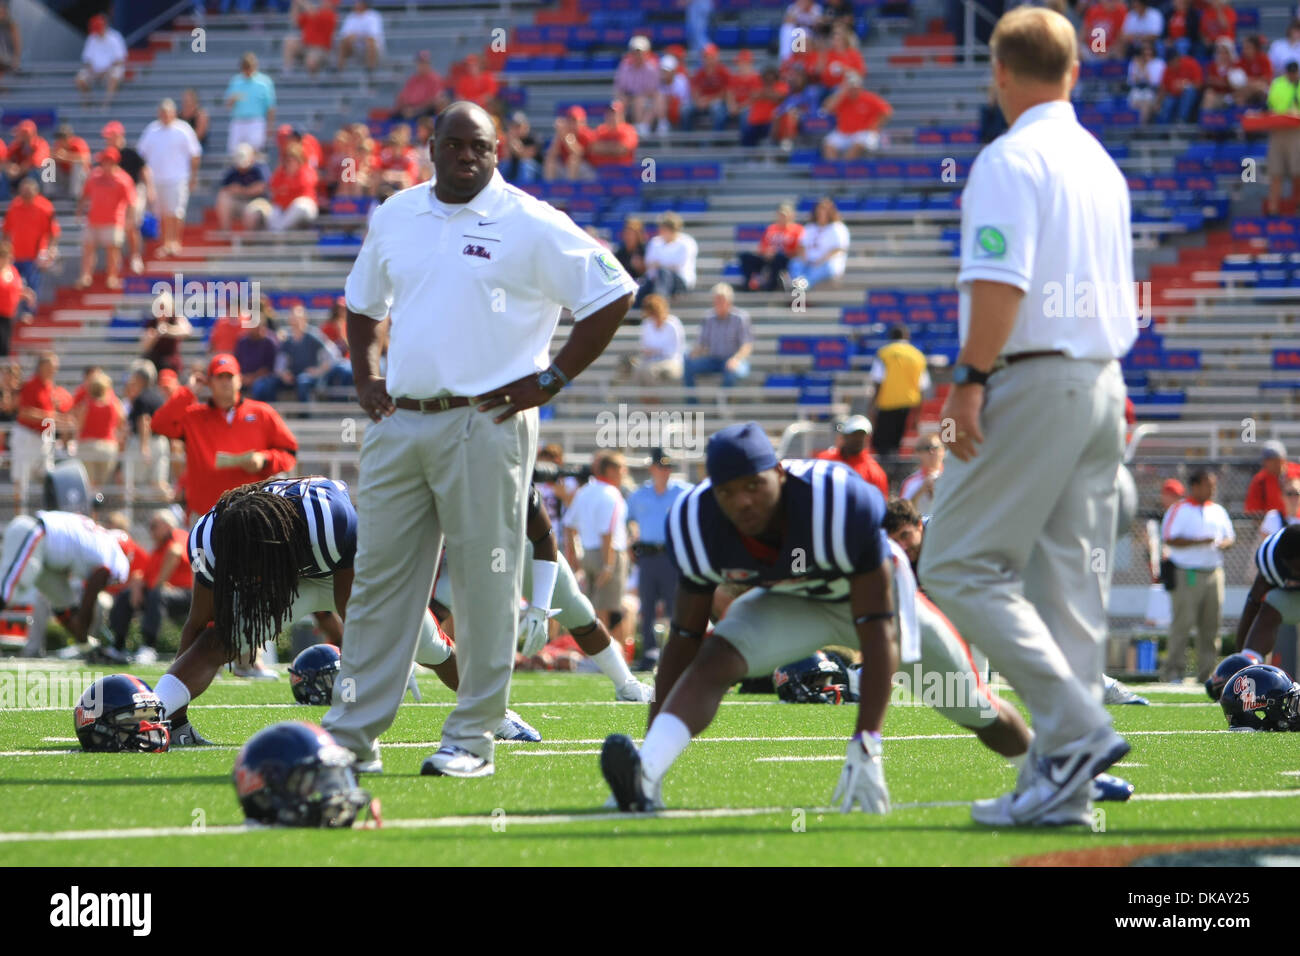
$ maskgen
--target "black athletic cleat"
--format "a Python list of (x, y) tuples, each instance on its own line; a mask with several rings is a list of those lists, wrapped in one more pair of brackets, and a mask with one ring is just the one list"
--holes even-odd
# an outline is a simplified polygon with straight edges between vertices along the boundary
[(601, 750), (601, 769), (620, 811), (627, 812), (644, 812), (663, 808), (658, 785), (647, 781), (642, 771), (640, 755), (633, 741), (628, 736), (615, 734), (608, 736)]

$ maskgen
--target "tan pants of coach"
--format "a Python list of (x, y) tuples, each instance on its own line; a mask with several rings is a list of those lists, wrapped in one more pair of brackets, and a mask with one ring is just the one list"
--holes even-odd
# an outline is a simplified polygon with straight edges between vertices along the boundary
[(444, 721), (441, 741), (493, 759), (494, 730), (505, 714), (512, 672), (522, 584), (526, 493), (536, 455), (538, 413), (530, 409), (497, 426), (493, 415), (472, 406), (435, 413), (401, 410), (367, 427), (362, 444), (357, 488), (358, 538), (354, 583), (345, 626), (339, 682), (354, 679), (352, 700), (337, 699), (321, 723), (362, 761), (378, 758), (378, 737), (390, 727), (404, 694), (443, 543), (455, 558), (448, 567), (457, 612), (456, 651), (460, 681), (457, 705)]
[(1117, 503), (1117, 475), (1122, 456), (1125, 388), (1118, 363), (1043, 357), (1013, 364), (991, 377), (980, 422), (984, 438), (975, 458), (965, 463), (950, 455), (937, 485), (932, 520), (928, 523), (919, 572), (927, 593), (971, 645), (978, 647), (1020, 696), (1032, 713), (1037, 754), (1047, 754), (1110, 723), (1101, 702), (1107, 606)]
[(1188, 641), (1194, 626), (1197, 632), (1196, 644), (1198, 681), (1202, 683), (1207, 680), (1218, 661), (1218, 641), (1224, 592), (1224, 574), (1222, 568), (1194, 570), (1179, 568), (1176, 572), (1176, 587), (1170, 594), (1172, 609), (1172, 618), (1165, 661), (1161, 676), (1165, 681), (1181, 681), (1185, 674), (1185, 660)]

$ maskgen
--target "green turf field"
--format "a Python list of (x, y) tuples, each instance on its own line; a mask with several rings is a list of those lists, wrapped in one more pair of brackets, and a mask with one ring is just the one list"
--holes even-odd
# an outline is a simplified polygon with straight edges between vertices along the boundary
[[(1221, 712), (1200, 691), (1155, 693), (1153, 707), (1113, 707), (1116, 725), (1134, 747), (1115, 772), (1133, 781), (1139, 792), (1128, 804), (1101, 804), (1094, 831), (992, 831), (971, 824), (965, 803), (1010, 789), (1015, 772), (971, 737), (924, 707), (895, 707), (887, 717), (885, 763), (894, 809), (889, 817), (845, 816), (827, 809), (853, 720), (852, 707), (777, 704), (774, 697), (728, 696), (707, 735), (693, 743), (664, 784), (667, 815), (629, 818), (600, 809), (608, 794), (597, 765), (599, 744), (611, 731), (641, 736), (645, 706), (613, 703), (610, 684), (598, 675), (519, 674), (513, 683), (513, 706), (546, 737), (541, 744), (499, 744), (494, 777), (478, 780), (420, 777), (420, 762), (435, 748), (452, 696), (430, 672), (422, 676), (423, 704), (405, 703), (384, 742), (385, 774), (362, 781), (382, 801), (384, 829), (343, 832), (245, 829), (229, 776), (238, 745), (263, 726), (287, 718), (319, 721), (324, 709), (295, 706), (286, 681), (266, 685), (221, 677), (190, 711), (196, 727), (220, 746), (158, 755), (94, 755), (77, 752), (70, 707), (50, 707), (51, 680), (70, 673), (53, 664), (20, 679), (15, 664), (0, 665), (0, 865), (140, 865), (149, 863), (286, 865), (641, 864), (661, 865), (790, 864), (988, 865), (1063, 850), (1244, 839), (1300, 832), (1300, 735), (1226, 733)], [(132, 671), (152, 684), (163, 670), (155, 666)]]

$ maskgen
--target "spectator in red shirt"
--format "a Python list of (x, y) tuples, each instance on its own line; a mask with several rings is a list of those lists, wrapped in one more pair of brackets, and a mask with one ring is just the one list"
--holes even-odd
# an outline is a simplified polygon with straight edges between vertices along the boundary
[(151, 551), (140, 549), (139, 561), (132, 560), (132, 572), (127, 586), (116, 596), (109, 618), (109, 626), (119, 651), (124, 651), (126, 638), (132, 619), (137, 612), (141, 613), (141, 646), (134, 658), (135, 663), (152, 663), (157, 660), (156, 645), (164, 614), (174, 622), (182, 622), (188, 614), (193, 580), (187, 553), (188, 530), (178, 526), (175, 516), (168, 508), (152, 511), (149, 527)]
[(381, 203), (394, 193), (419, 183), (419, 165), (415, 150), (410, 143), (410, 127), (405, 124), (397, 124), (390, 130), (386, 145), (381, 149), (379, 175), (376, 181), (376, 195)]
[(1212, 49), (1222, 37), (1235, 42), (1237, 13), (1225, 0), (1208, 0), (1201, 8), (1200, 17), (1200, 38), (1206, 48)]
[(1245, 90), (1246, 76), (1235, 56), (1235, 48), (1233, 42), (1225, 38), (1215, 44), (1214, 58), (1205, 70), (1205, 85), (1202, 108), (1206, 110), (1215, 110), (1220, 109), (1232, 103), (1238, 90)]
[(1128, 12), (1123, 0), (1093, 0), (1083, 14), (1083, 26), (1079, 36), (1082, 58), (1092, 60), (1123, 56), (1125, 50), (1121, 38), (1123, 24)]
[(499, 84), (495, 74), (482, 68), (482, 61), (478, 54), (471, 53), (465, 57), (463, 70), (454, 82), (455, 99), (471, 101), (487, 109), (498, 92)]
[(1267, 93), (1272, 81), (1273, 73), (1272, 64), (1264, 48), (1264, 40), (1256, 34), (1243, 39), (1240, 65), (1246, 77), (1246, 84), (1242, 92), (1245, 106), (1253, 108), (1262, 108), (1266, 103)]
[(288, 124), (283, 124), (277, 128), (277, 147), (281, 156), (291, 146), (297, 145), (302, 151), (305, 162), (314, 169), (319, 169), (323, 161), (323, 150), (318, 140), (314, 136)]
[(782, 78), (793, 86), (796, 73), (801, 72), (805, 75), (808, 84), (818, 88), (819, 95), (821, 93), (820, 82), (824, 72), (827, 52), (825, 39), (808, 32), (803, 35), (803, 49), (795, 52), (781, 64)]
[(1173, 59), (1173, 50), (1180, 54), (1192, 53), (1193, 46), (1199, 34), (1199, 12), (1190, 0), (1172, 0), (1165, 26), (1165, 38), (1168, 46), (1172, 46), (1172, 50), (1168, 50), (1166, 59)]
[(86, 216), (85, 239), (83, 243), (81, 274), (75, 286), (80, 289), (88, 288), (93, 280), (93, 269), (98, 248), (104, 250), (107, 276), (106, 284), (109, 289), (122, 289), (120, 276), (121, 248), (125, 235), (125, 227), (128, 210), (135, 204), (136, 192), (132, 179), (118, 166), (119, 154), (115, 148), (110, 147), (100, 151), (97, 157), (97, 168), (88, 179), (78, 204), (77, 214)]
[(777, 108), (789, 95), (789, 87), (780, 78), (779, 70), (774, 67), (767, 67), (762, 71), (760, 88), (753, 94), (748, 108), (742, 116), (740, 125), (741, 133), (741, 145), (751, 148), (768, 137)]
[(1287, 450), (1280, 441), (1268, 441), (1263, 444), (1261, 468), (1253, 477), (1248, 487), (1243, 510), (1248, 517), (1263, 518), (1270, 510), (1277, 510), (1284, 518), (1290, 516), (1282, 491), (1282, 480), (1300, 479), (1300, 464), (1287, 461)]
[[(243, 398), (239, 366), (232, 355), (216, 355), (210, 362), (206, 376), (192, 376), (190, 386), (178, 388), (165, 405), (152, 416), (153, 432), (186, 442), (187, 508), (192, 521), (208, 511), (223, 492), (246, 483), (259, 481), (293, 468), (297, 453), (297, 440), (275, 410), (265, 403)], [(205, 400), (198, 398), (207, 388), (211, 396)]]
[(341, 357), (345, 359), (349, 357), (349, 349), (347, 337), (346, 310), (346, 300), (344, 296), (339, 296), (332, 305), (329, 314), (318, 330), (339, 350)]
[(8, 356), (10, 352), (10, 343), (13, 325), (20, 320), (20, 306), (25, 303), (32, 309), (36, 303), (36, 293), (26, 286), (20, 272), (14, 264), (12, 244), (7, 240), (0, 240), (0, 356)]
[(692, 129), (697, 116), (708, 113), (715, 131), (725, 128), (727, 117), (726, 94), (731, 81), (731, 73), (721, 61), (718, 48), (715, 44), (709, 43), (704, 47), (702, 64), (691, 78), (691, 102), (682, 119), (683, 129)]
[(91, 151), (85, 140), (74, 134), (73, 127), (67, 123), (63, 123), (57, 129), (52, 151), (56, 172), (55, 181), (63, 196), (74, 199), (79, 197), (90, 170), (91, 162)]
[(548, 181), (560, 179), (577, 180), (585, 177), (587, 152), (597, 132), (587, 125), (587, 114), (581, 106), (572, 106), (554, 120), (555, 134), (547, 148), (543, 164), (543, 178)]
[(333, 46), (333, 36), (337, 26), (337, 15), (331, 3), (312, 0), (293, 0), (289, 12), (290, 22), (297, 25), (299, 34), (289, 33), (284, 39), (282, 47), (284, 68), (284, 75), (289, 76), (300, 54), (309, 74), (315, 75), (325, 63)]
[(32, 471), (45, 466), (49, 460), (58, 431), (69, 427), (71, 421), (57, 409), (54, 380), (59, 368), (59, 357), (52, 351), (40, 353), (35, 374), (22, 387), (18, 394), (16, 419), (10, 434), (11, 478), (13, 484), (16, 513), (23, 513)]
[(120, 401), (113, 391), (110, 379), (103, 371), (96, 371), (86, 383), (86, 401), (74, 409), (72, 415), (77, 442), (77, 454), (85, 466), (91, 487), (96, 490), (102, 489), (116, 468), (125, 424), (125, 415)]
[(207, 346), (209, 356), (225, 353), (233, 353), (239, 339), (252, 323), (251, 315), (241, 316), (224, 316), (216, 320), (213, 324), (210, 331)]
[(1175, 121), (1186, 123), (1195, 122), (1203, 81), (1203, 73), (1200, 65), (1191, 55), (1181, 55), (1168, 63), (1163, 79), (1157, 121), (1163, 124)]
[(836, 127), (823, 140), (822, 157), (832, 161), (842, 159), (852, 160), (879, 149), (881, 141), (879, 129), (892, 114), (893, 109), (883, 98), (862, 88), (862, 80), (856, 73), (849, 73), (839, 88), (823, 103), (822, 110), (836, 115)]
[(736, 59), (736, 66), (730, 77), (725, 96), (728, 117), (735, 118), (738, 122), (742, 121), (745, 113), (750, 107), (756, 94), (763, 87), (763, 79), (754, 66), (752, 50), (745, 49), (738, 52)]
[(413, 120), (419, 117), (436, 115), (450, 102), (445, 92), (443, 80), (434, 68), (430, 51), (424, 50), (417, 54), (415, 71), (406, 81), (395, 102), (395, 109), (391, 119)]
[(837, 447), (825, 449), (813, 456), (818, 459), (843, 462), (851, 467), (864, 479), (878, 488), (885, 499), (889, 498), (888, 479), (883, 469), (867, 448), (872, 430), (871, 422), (865, 416), (857, 415), (851, 417), (839, 425), (837, 430), (843, 438)]
[(27, 176), (20, 185), (18, 196), (13, 199), (6, 212), (2, 228), (4, 235), (12, 244), (15, 267), (22, 277), (24, 283), (39, 296), (41, 273), (52, 265), (57, 256), (57, 239), (61, 232), (52, 203), (39, 193), (36, 181)]
[(21, 177), (28, 175), (39, 175), (43, 163), (50, 157), (49, 143), (38, 135), (36, 124), (31, 120), (23, 120), (14, 127), (14, 135), (8, 147), (7, 160), (4, 165), (4, 171), (9, 180), (11, 190), (16, 190)]
[(341, 129), (336, 132), (326, 166), (326, 180), (331, 197), (355, 197), (367, 195), (371, 177), (369, 156), (363, 154), (351, 129)]
[(616, 101), (607, 109), (604, 122), (596, 130), (593, 140), (587, 149), (587, 161), (593, 167), (616, 166), (631, 166), (635, 161), (635, 154), (639, 141), (639, 137), (635, 128), (624, 120), (623, 103)]
[(837, 88), (848, 73), (855, 73), (862, 77), (866, 75), (866, 67), (855, 36), (851, 31), (841, 27), (832, 30), (830, 40), (830, 48), (826, 51), (821, 78), (822, 85), (829, 90)]
[(783, 289), (781, 273), (788, 268), (789, 260), (796, 255), (803, 235), (803, 227), (796, 220), (795, 206), (783, 202), (778, 208), (776, 220), (767, 227), (759, 244), (757, 253), (742, 252), (739, 258), (746, 288), (751, 291), (777, 291)]
[(270, 201), (264, 198), (252, 199), (247, 208), (248, 221), (256, 228), (264, 228), (278, 232), (302, 227), (314, 221), (319, 213), (316, 199), (318, 178), (315, 170), (305, 162), (302, 148), (295, 144), (289, 146), (283, 154), (281, 164), (272, 175), (270, 186)]

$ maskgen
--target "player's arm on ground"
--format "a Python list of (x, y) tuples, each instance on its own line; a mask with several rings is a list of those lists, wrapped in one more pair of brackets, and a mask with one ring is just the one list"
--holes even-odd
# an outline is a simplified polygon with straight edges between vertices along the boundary
[(83, 643), (88, 635), (99, 593), (108, 585), (111, 575), (110, 568), (101, 565), (89, 574), (84, 582), (81, 602), (71, 622), (71, 628), (76, 643)]
[(336, 611), (341, 619), (346, 620), (346, 611), (354, 579), (354, 568), (338, 568), (333, 575), (333, 588)]
[(1266, 657), (1273, 650), (1282, 616), (1276, 609), (1264, 603), (1265, 596), (1273, 587), (1261, 574), (1257, 574), (1254, 582), (1245, 600), (1238, 624), (1236, 635), (1236, 651), (1240, 652), (1248, 648)]
[(180, 640), (177, 655), (178, 657), (188, 649), (213, 620), (214, 616), (213, 589), (201, 580), (196, 571), (193, 583), (190, 609), (186, 620), (182, 626)]
[(661, 653), (655, 684), (655, 698), (650, 704), (647, 727), (657, 714), (662, 702), (666, 700), (678, 679), (695, 658), (708, 629), (715, 587), (694, 585), (679, 579), (672, 621), (667, 642)]
[(892, 678), (897, 668), (897, 656), (894, 637), (894, 616), (892, 574), (891, 562), (885, 559), (876, 570), (855, 574), (850, 579), (850, 606), (858, 637), (862, 656), (862, 665), (858, 716), (856, 728), (857, 733), (880, 733), (889, 701)]

